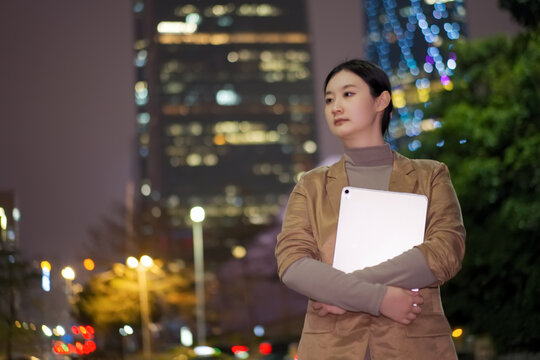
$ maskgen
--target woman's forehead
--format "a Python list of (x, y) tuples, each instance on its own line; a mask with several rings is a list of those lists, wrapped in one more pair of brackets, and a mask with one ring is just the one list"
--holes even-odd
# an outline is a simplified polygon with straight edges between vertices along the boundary
[(326, 93), (331, 93), (346, 87), (363, 87), (368, 85), (365, 82), (361, 77), (354, 73), (350, 71), (346, 70), (341, 70), (332, 77), (329, 81), (326, 88)]

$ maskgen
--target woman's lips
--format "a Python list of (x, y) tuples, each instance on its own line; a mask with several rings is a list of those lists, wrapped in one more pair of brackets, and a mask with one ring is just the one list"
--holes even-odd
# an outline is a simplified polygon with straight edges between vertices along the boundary
[(349, 120), (343, 118), (339, 118), (334, 120), (334, 125), (338, 126), (346, 122), (347, 121)]

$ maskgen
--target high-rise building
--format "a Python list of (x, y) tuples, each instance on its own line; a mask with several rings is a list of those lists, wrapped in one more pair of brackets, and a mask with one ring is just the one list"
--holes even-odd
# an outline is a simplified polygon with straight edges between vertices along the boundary
[[(152, 237), (168, 251), (190, 235), (189, 209), (197, 204), (206, 210), (205, 230), (205, 245), (208, 249), (233, 246), (252, 229), (271, 223), (287, 201), (288, 195), (297, 178), (316, 164), (317, 145), (314, 129), (310, 47), (303, 1), (276, 0), (267, 2), (234, 1), (134, 0), (136, 26), (135, 53), (136, 78), (135, 95), (137, 110), (141, 208), (143, 218), (138, 224), (145, 235)], [(167, 229), (165, 234), (155, 234), (158, 228)]]
[[(459, 61), (454, 49), (454, 44), (466, 34), (466, 10), (463, 0), (364, 0), (366, 20), (367, 55), (368, 59), (378, 64), (390, 77), (393, 88), (394, 116), (389, 128), (390, 135), (395, 139), (409, 139), (424, 131), (440, 126), (438, 122), (424, 117), (424, 109), (430, 98), (430, 94), (440, 91), (449, 91), (453, 89), (452, 76)], [(409, 149), (413, 151), (420, 145), (419, 141), (411, 139), (408, 142)]]

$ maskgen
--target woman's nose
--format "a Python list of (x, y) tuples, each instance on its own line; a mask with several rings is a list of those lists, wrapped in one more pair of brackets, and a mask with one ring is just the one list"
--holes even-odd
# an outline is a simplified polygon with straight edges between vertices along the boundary
[(340, 103), (341, 102), (336, 99), (333, 104), (332, 111), (333, 114), (340, 113), (342, 110), (342, 108)]

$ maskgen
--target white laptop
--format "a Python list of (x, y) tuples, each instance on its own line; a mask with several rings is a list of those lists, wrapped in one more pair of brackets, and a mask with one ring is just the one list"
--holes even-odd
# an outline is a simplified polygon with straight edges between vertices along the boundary
[(349, 187), (344, 187), (342, 191), (333, 264), (334, 267), (347, 273), (367, 267), (376, 265), (394, 257), (422, 243), (424, 238), (428, 198), (424, 195)]

